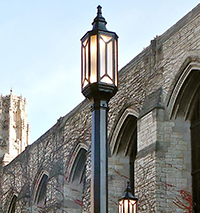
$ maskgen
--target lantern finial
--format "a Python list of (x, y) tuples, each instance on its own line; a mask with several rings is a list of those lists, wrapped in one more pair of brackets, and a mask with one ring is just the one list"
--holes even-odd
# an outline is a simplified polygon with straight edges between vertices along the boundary
[(130, 185), (130, 181), (127, 181), (127, 186), (125, 191), (131, 191)]
[(124, 194), (123, 198), (134, 198), (134, 196), (132, 194), (130, 186), (130, 182), (128, 180), (127, 182), (127, 186), (124, 192)]
[(97, 8), (97, 16), (102, 16), (102, 7), (99, 5)]
[(106, 26), (107, 23), (105, 19), (102, 15), (102, 7), (99, 5), (97, 8), (97, 15), (94, 20), (92, 24), (93, 25), (93, 29), (91, 30), (102, 30), (107, 31)]

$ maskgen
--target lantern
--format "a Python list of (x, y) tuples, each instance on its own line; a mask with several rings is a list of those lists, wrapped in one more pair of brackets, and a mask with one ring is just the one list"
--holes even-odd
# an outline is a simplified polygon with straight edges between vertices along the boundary
[(126, 187), (124, 195), (119, 201), (119, 213), (136, 213), (137, 211), (137, 203), (138, 199), (133, 196), (131, 192), (131, 189), (129, 185), (129, 181), (127, 184), (127, 189)]
[(107, 23), (102, 15), (101, 6), (97, 6), (97, 15), (92, 24), (93, 26), (92, 30), (87, 32), (81, 39), (81, 86), (82, 92), (84, 96), (90, 99), (98, 98), (102, 99), (102, 97), (108, 100), (117, 92), (118, 78), (118, 37), (115, 32), (108, 31), (106, 28)]

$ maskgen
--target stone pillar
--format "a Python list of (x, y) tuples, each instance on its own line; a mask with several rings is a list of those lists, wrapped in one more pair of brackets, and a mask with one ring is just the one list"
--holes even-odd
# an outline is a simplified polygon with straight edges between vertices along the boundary
[(137, 156), (135, 162), (135, 196), (138, 197), (138, 204), (139, 212), (142, 213), (151, 212), (155, 212), (156, 206), (156, 156), (155, 149), (156, 151), (157, 131), (156, 110), (153, 110), (138, 119), (137, 125), (138, 133), (138, 145)]

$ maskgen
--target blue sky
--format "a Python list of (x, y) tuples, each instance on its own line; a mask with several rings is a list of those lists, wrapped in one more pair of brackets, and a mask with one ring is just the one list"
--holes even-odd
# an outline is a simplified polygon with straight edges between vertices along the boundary
[(84, 99), (80, 87), (80, 38), (89, 30), (91, 30), (91, 24), (96, 14), (96, 7), (100, 4), (103, 8), (103, 15), (108, 23), (107, 26), (108, 30), (115, 31), (119, 37), (119, 68), (125, 66), (131, 59), (142, 51), (144, 47), (148, 46), (154, 37), (163, 33), (198, 4), (198, 0), (139, 0), (117, 0), (113, 1), (107, 0), (87, 0), (83, 1), (77, 0), (72, 1), (66, 0), (0, 0), (0, 71), (1, 75), (0, 82), (0, 94), (8, 95), (12, 86), (14, 94), (21, 95), (27, 99), (27, 109), (28, 117), (31, 127), (31, 143), (47, 131), (51, 126), (55, 124), (58, 118), (65, 115), (70, 111)]

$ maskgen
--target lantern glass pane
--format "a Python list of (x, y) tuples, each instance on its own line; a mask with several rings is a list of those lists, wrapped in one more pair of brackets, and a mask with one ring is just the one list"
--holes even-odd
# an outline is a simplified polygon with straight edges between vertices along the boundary
[(115, 78), (115, 84), (117, 87), (118, 83), (118, 47), (117, 40), (115, 40), (115, 52), (114, 50), (115, 54), (115, 68), (114, 72)]
[(85, 79), (83, 82), (83, 88), (87, 86), (89, 82), (87, 82), (89, 81)]
[(90, 48), (91, 65), (91, 69), (90, 82), (91, 83), (97, 82), (97, 35), (92, 35), (90, 39), (91, 39)]
[(112, 38), (112, 36), (105, 35), (101, 34), (101, 38), (103, 39), (105, 43), (108, 43)]
[(106, 70), (106, 44), (104, 40), (102, 39), (104, 38), (100, 38), (100, 76), (101, 78), (104, 74), (105, 76)]
[(85, 87), (88, 83), (88, 75), (89, 77), (88, 71), (89, 73), (88, 64), (88, 49), (89, 51), (88, 46), (88, 39), (85, 39), (82, 44), (82, 87)]
[(129, 212), (132, 213), (133, 213), (133, 210), (132, 212), (133, 208), (131, 201), (129, 201)]
[(100, 80), (103, 82), (109, 84), (113, 84), (113, 81), (109, 78), (110, 77), (106, 75)]
[(113, 43), (111, 40), (107, 45), (107, 73), (110, 77), (112, 80), (114, 76), (113, 75)]
[(83, 85), (83, 81), (85, 80), (85, 48), (86, 47), (82, 46), (82, 83)]
[(123, 201), (122, 199), (119, 203), (119, 213), (123, 213)]
[(136, 201), (134, 200), (130, 200), (130, 203), (133, 205), (137, 204), (136, 203)]
[(89, 79), (89, 56), (88, 58), (89, 54), (89, 49), (88, 45), (89, 46), (87, 41), (85, 48), (85, 78), (88, 79)]
[(113, 84), (113, 48), (112, 42), (113, 44), (112, 37), (112, 36), (105, 35), (101, 34), (100, 39), (100, 81), (105, 83), (112, 84)]
[(129, 206), (129, 200), (125, 199), (127, 200), (124, 200), (124, 213), (130, 213), (128, 212)]
[(134, 209), (134, 213), (138, 212), (137, 211), (137, 204), (135, 204), (133, 208)]
[(131, 200), (129, 201), (130, 205), (130, 209), (131, 209), (130, 213), (136, 213), (137, 202), (135, 200)]
[(87, 46), (86, 45), (88, 41), (88, 38), (86, 38), (83, 42), (83, 46)]

